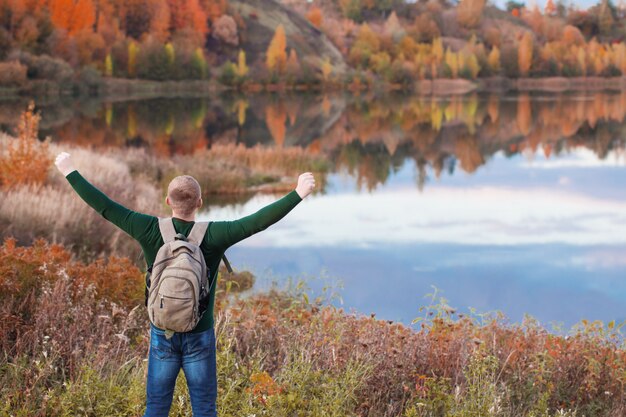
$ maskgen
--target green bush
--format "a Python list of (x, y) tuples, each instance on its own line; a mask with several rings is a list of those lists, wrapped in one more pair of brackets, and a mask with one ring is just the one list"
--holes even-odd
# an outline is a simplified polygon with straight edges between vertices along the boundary
[(81, 369), (74, 380), (64, 383), (54, 405), (56, 415), (64, 417), (73, 417), (78, 415), (89, 416), (102, 416), (117, 417), (136, 416), (141, 414), (144, 408), (145, 400), (145, 393), (144, 368), (139, 361), (132, 361), (118, 368), (97, 370), (86, 364)]
[(164, 46), (155, 42), (142, 45), (137, 57), (137, 74), (139, 78), (147, 79), (151, 80), (162, 81), (174, 79), (174, 68), (177, 63), (172, 61), (170, 56)]
[(74, 71), (69, 64), (61, 59), (52, 57), (47, 55), (36, 56), (27, 52), (17, 51), (10, 54), (8, 59), (18, 61), (29, 69), (27, 71), (28, 78), (54, 81), (61, 84), (70, 82), (74, 75)]

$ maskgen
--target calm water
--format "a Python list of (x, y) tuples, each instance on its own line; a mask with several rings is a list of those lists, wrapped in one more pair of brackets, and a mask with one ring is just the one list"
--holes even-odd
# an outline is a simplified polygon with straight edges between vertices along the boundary
[[(544, 323), (562, 323), (567, 327), (582, 319), (626, 321), (626, 94), (574, 94), (570, 95), (470, 96), (432, 100), (399, 96), (371, 97), (223, 97), (218, 99), (164, 100), (111, 103), (61, 103), (42, 107), (44, 132), (58, 140), (99, 147), (140, 146), (162, 155), (185, 153), (217, 143), (242, 143), (248, 146), (297, 146), (328, 157), (332, 167), (325, 190), (302, 203), (280, 223), (228, 251), (235, 266), (257, 273), (260, 288), (290, 278), (310, 278), (311, 293), (321, 293), (323, 286), (342, 286), (333, 302), (345, 308), (386, 319), (410, 322), (435, 285), (455, 308), (485, 312), (499, 310), (518, 323), (527, 312)], [(258, 195), (248, 201), (225, 207), (211, 207), (202, 216), (213, 219), (230, 219), (251, 213), (276, 198)], [(0, 125), (9, 126), (23, 103), (0, 103)]]

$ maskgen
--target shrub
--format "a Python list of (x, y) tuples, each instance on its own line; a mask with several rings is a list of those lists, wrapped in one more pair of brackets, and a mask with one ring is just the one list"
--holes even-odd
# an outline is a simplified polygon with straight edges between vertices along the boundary
[(66, 83), (70, 82), (75, 72), (68, 63), (60, 59), (51, 57), (47, 55), (35, 56), (26, 52), (17, 51), (10, 54), (9, 57), (10, 60), (17, 60), (28, 68), (27, 73), (28, 77), (34, 79), (40, 79), (54, 81), (60, 83)]
[(45, 181), (48, 174), (48, 170), (51, 166), (52, 160), (49, 154), (47, 142), (39, 142), (38, 135), (40, 115), (34, 112), (34, 103), (31, 102), (28, 108), (20, 117), (18, 125), (18, 137), (11, 141), (5, 154), (0, 156), (0, 186), (5, 189), (26, 185), (42, 185)]
[(27, 79), (27, 67), (16, 61), (11, 62), (0, 62), (0, 86), (23, 86)]
[(226, 62), (222, 67), (219, 77), (219, 81), (223, 84), (229, 86), (234, 86), (238, 84), (237, 67), (234, 63), (230, 62)]
[(137, 56), (137, 73), (138, 77), (146, 79), (161, 81), (173, 79), (173, 72), (176, 63), (172, 61), (170, 56), (164, 46), (154, 41), (143, 44)]
[[(93, 95), (97, 95), (99, 90), (103, 85), (102, 75), (95, 67), (91, 66), (86, 66), (81, 69), (78, 76), (76, 87), (79, 93), (84, 94)], [(111, 57), (108, 54), (107, 57)]]

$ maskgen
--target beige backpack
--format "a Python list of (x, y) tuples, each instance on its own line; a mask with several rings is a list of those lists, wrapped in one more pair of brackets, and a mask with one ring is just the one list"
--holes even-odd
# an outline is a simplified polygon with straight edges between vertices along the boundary
[(208, 223), (204, 222), (195, 223), (188, 237), (176, 232), (171, 218), (159, 218), (159, 226), (164, 242), (157, 254), (147, 283), (148, 289), (147, 305), (150, 321), (158, 328), (175, 332), (188, 332), (194, 329), (202, 316), (206, 307), (206, 299), (211, 290), (212, 284), (208, 287), (208, 277), (209, 273), (200, 247), (208, 227)]

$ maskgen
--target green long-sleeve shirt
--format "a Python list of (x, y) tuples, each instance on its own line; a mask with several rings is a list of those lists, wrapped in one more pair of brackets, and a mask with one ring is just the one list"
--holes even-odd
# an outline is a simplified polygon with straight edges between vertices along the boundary
[[(121, 229), (139, 242), (143, 250), (148, 269), (153, 265), (158, 250), (164, 244), (159, 228), (157, 217), (133, 211), (112, 200), (85, 179), (76, 170), (67, 175), (67, 180), (82, 199), (106, 219)], [(211, 274), (210, 279), (216, 280), (220, 261), (227, 248), (244, 239), (267, 228), (281, 219), (295, 207), (301, 200), (300, 196), (293, 190), (281, 199), (261, 209), (253, 214), (234, 221), (218, 221), (210, 223), (204, 239), (200, 247), (204, 255), (207, 266)], [(215, 289), (218, 285), (213, 285), (209, 298), (208, 308), (193, 332), (199, 332), (212, 328), (214, 324), (214, 317)], [(174, 218), (173, 221), (176, 232), (188, 236), (195, 222)]]

